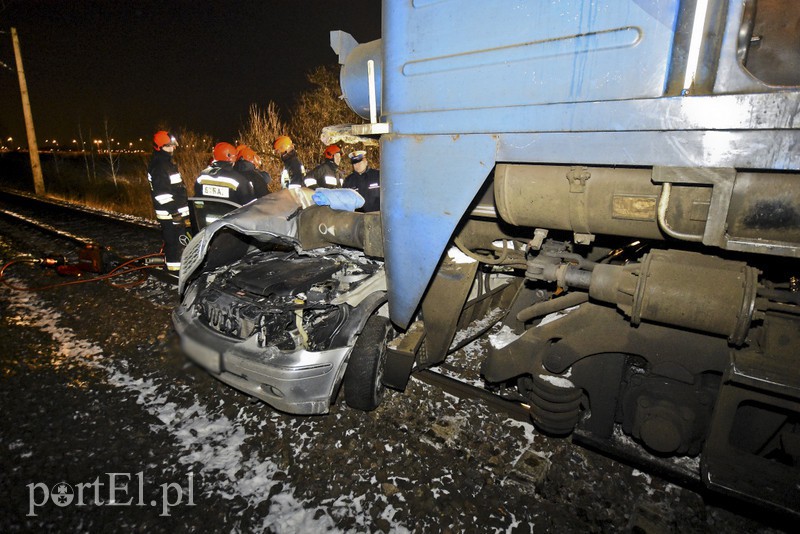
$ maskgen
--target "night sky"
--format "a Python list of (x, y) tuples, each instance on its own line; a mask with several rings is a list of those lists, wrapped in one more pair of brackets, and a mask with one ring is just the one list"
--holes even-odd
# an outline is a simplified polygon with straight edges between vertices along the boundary
[[(164, 122), (174, 129), (182, 127), (220, 139), (233, 139), (245, 119), (251, 103), (265, 107), (271, 100), (288, 109), (296, 93), (308, 88), (305, 75), (313, 66), (337, 64), (337, 58), (329, 45), (329, 30), (340, 29), (351, 33), (360, 43), (380, 38), (380, 0), (264, 0), (231, 2), (168, 0), (0, 0), (0, 57), (0, 61), (15, 69), (10, 27), (17, 27), (38, 141), (56, 138), (62, 146), (77, 138), (79, 124), (85, 139), (100, 137), (106, 117), (111, 137), (126, 141), (151, 136), (155, 128)], [(14, 144), (26, 145), (23, 114), (16, 72), (0, 67), (0, 137), (14, 137)]]

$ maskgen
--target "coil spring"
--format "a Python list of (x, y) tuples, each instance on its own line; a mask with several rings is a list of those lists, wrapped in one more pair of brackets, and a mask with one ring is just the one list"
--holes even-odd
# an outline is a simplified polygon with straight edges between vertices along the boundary
[(580, 419), (582, 411), (581, 409), (582, 389), (575, 387), (564, 387), (555, 385), (538, 376), (525, 376), (519, 378), (517, 385), (520, 393), (530, 401), (530, 411), (534, 424), (545, 433), (556, 435), (563, 435), (571, 433)]

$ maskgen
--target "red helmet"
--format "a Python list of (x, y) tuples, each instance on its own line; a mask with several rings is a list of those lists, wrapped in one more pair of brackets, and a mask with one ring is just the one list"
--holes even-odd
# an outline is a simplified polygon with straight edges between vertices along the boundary
[(166, 131), (159, 131), (154, 134), (153, 141), (154, 149), (158, 151), (165, 146), (177, 146), (178, 143), (175, 137)]
[(292, 140), (287, 136), (280, 136), (274, 141), (273, 147), (276, 151), (282, 154), (288, 151), (293, 145)]
[(249, 162), (255, 163), (256, 158), (258, 157), (255, 151), (249, 147), (245, 145), (239, 145), (237, 152), (237, 160), (242, 159)]
[(330, 145), (325, 149), (324, 153), (324, 157), (329, 160), (335, 159), (334, 158), (335, 154), (340, 153), (341, 151), (340, 147), (336, 145)]
[(234, 162), (236, 158), (236, 148), (232, 144), (225, 142), (221, 142), (216, 144), (213, 150), (213, 157), (215, 161), (223, 161)]

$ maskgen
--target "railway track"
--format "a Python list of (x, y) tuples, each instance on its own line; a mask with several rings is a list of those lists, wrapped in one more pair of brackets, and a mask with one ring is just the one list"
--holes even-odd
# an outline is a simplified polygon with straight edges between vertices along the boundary
[[(108, 249), (123, 261), (158, 252), (161, 247), (161, 235), (157, 223), (143, 219), (113, 213), (77, 205), (54, 199), (40, 198), (23, 192), (0, 189), (0, 217), (11, 223), (24, 228), (31, 228), (37, 233), (64, 242), (69, 247), (83, 248), (92, 245)], [(161, 282), (172, 285), (177, 283), (176, 277), (160, 269), (151, 269), (150, 274)], [(45, 248), (42, 252), (53, 253), (53, 248)], [(59, 255), (70, 256), (69, 251)]]
[[(24, 254), (31, 258), (48, 258), (59, 259), (73, 266), (81, 262), (81, 252), (92, 246), (103, 251), (103, 256), (113, 267), (132, 259), (158, 254), (161, 248), (161, 235), (157, 224), (149, 221), (88, 208), (53, 199), (39, 198), (27, 193), (0, 188), (0, 233), (4, 233), (19, 243), (23, 243)], [(155, 266), (146, 270), (150, 276), (143, 282), (130, 289), (146, 299), (162, 307), (174, 307), (177, 277)], [(80, 275), (85, 282), (95, 278), (102, 280), (102, 276), (73, 271), (71, 275)], [(70, 283), (70, 278), (64, 278), (61, 283)]]
[(157, 252), (161, 246), (161, 237), (158, 225), (151, 221), (88, 208), (53, 199), (43, 199), (23, 192), (0, 189), (0, 214), (7, 218), (11, 218), (38, 228), (43, 232), (49, 233), (74, 242), (82, 243), (91, 242), (114, 247), (119, 256), (134, 257), (149, 252)]

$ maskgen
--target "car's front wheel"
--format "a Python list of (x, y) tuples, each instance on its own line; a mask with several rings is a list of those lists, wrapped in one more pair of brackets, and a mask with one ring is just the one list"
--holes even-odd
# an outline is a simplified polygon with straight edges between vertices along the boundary
[(386, 359), (386, 345), (394, 336), (394, 330), (388, 318), (382, 316), (372, 315), (367, 321), (352, 350), (344, 377), (344, 391), (346, 404), (353, 408), (366, 411), (371, 411), (379, 406), (383, 398), (385, 387), (382, 382), (384, 367)]

